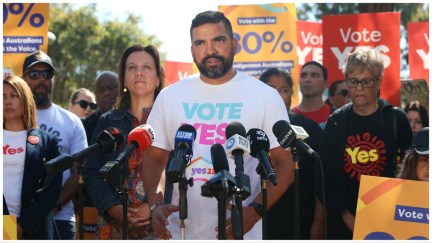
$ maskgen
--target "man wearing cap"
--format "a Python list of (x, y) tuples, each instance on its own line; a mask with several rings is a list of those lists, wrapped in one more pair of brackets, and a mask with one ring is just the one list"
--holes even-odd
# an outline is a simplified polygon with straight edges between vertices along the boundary
[[(50, 57), (42, 51), (37, 51), (30, 54), (25, 58), (23, 68), (23, 78), (30, 87), (35, 98), (37, 109), (37, 121), (40, 128), (57, 136), (60, 145), (62, 149), (62, 153), (72, 155), (88, 147), (85, 131), (81, 121), (76, 115), (52, 102), (52, 96), (54, 81), (55, 68)], [(60, 239), (69, 240), (76, 239), (75, 214), (72, 199), (77, 192), (78, 188), (78, 181), (77, 166), (75, 162), (72, 168), (68, 169), (63, 172), (63, 186), (60, 197), (53, 211), (59, 233), (60, 233)]]
[(425, 181), (429, 182), (429, 127), (425, 127), (415, 134), (412, 141), (412, 146), (407, 152), (400, 166), (400, 170), (398, 176), (399, 178), (403, 179)]

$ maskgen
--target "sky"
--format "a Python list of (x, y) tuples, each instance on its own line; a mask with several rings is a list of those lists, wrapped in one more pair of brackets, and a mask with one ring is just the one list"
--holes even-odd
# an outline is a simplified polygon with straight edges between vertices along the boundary
[(275, 3), (275, 1), (265, 0), (184, 0), (180, 1), (154, 0), (150, 2), (143, 2), (139, 3), (138, 0), (132, 1), (127, 0), (125, 1), (108, 1), (97, 3), (97, 15), (100, 19), (109, 18), (116, 18), (120, 20), (124, 20), (127, 12), (131, 12), (142, 17), (142, 24), (140, 25), (146, 35), (155, 35), (158, 40), (162, 42), (159, 51), (167, 54), (166, 59), (170, 61), (187, 62), (192, 62), (190, 50), (190, 41), (189, 30), (192, 19), (200, 12), (208, 10), (218, 10), (218, 5), (234, 5)]

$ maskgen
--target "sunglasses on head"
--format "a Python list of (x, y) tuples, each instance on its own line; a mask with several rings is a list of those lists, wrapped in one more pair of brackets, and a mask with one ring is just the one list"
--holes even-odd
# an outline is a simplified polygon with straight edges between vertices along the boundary
[(54, 71), (52, 70), (33, 70), (26, 73), (25, 76), (28, 75), (31, 79), (35, 80), (39, 79), (42, 74), (45, 79), (49, 79), (53, 78), (54, 74)]
[(344, 89), (339, 92), (334, 95), (336, 95), (340, 94), (344, 97), (347, 97), (348, 95), (348, 90)]
[(91, 110), (96, 110), (98, 106), (96, 103), (91, 103), (87, 101), (83, 100), (80, 100), (73, 103), (75, 106), (75, 104), (79, 104), (82, 109), (86, 109), (89, 105)]

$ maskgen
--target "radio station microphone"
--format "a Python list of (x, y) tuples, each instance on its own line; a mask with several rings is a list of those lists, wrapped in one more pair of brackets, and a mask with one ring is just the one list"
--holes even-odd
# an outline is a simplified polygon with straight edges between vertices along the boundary
[(104, 166), (100, 168), (99, 173), (101, 177), (105, 179), (109, 178), (117, 166), (127, 159), (131, 156), (135, 149), (139, 149), (140, 152), (144, 150), (151, 145), (155, 138), (155, 134), (153, 128), (149, 125), (144, 124), (138, 126), (131, 131), (128, 136), (128, 144), (123, 152), (119, 154), (119, 156), (113, 161), (107, 162)]
[(191, 157), (193, 153), (193, 144), (196, 137), (196, 129), (192, 125), (186, 124), (182, 124), (179, 128), (176, 133), (174, 144), (175, 144), (175, 148), (173, 157), (170, 162), (167, 174), (168, 179), (173, 183), (179, 182), (182, 177), (184, 173), (187, 162), (188, 157)]
[[(252, 128), (247, 132), (247, 137), (250, 143), (251, 153), (250, 151), (251, 156), (258, 159), (264, 170), (266, 176), (272, 183), (275, 187), (277, 185), (277, 181), (275, 172), (274, 172), (269, 159), (268, 154), (270, 146), (269, 140), (265, 132), (260, 129)], [(258, 174), (261, 168), (257, 167), (257, 172)]]
[(295, 145), (301, 150), (319, 160), (320, 158), (318, 154), (307, 144), (303, 140), (309, 137), (307, 133), (302, 127), (298, 126), (290, 125), (286, 120), (280, 120), (274, 124), (272, 129), (274, 134), (277, 138), (277, 140), (283, 149), (287, 149)]
[(240, 195), (243, 200), (247, 198), (251, 194), (250, 179), (248, 175), (244, 174), (244, 164), (243, 155), (250, 153), (250, 147), (249, 142), (246, 138), (246, 131), (243, 125), (239, 122), (231, 122), (226, 128), (225, 134), (227, 139), (225, 145), (225, 149), (228, 156), (229, 157), (234, 159), (236, 167), (235, 170), (236, 174), (235, 178), (236, 178), (237, 185), (240, 189)]
[(45, 163), (45, 167), (47, 171), (48, 175), (54, 175), (67, 169), (71, 168), (74, 161), (82, 161), (91, 151), (99, 149), (103, 153), (111, 153), (119, 149), (123, 145), (124, 141), (124, 137), (120, 130), (114, 127), (110, 127), (102, 131), (98, 134), (96, 143), (77, 153), (73, 155), (69, 155), (63, 154)]

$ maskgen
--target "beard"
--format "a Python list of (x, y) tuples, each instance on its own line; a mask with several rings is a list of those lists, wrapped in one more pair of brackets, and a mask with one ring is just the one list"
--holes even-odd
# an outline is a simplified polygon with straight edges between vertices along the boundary
[[(207, 56), (200, 62), (196, 61), (195, 55), (193, 58), (195, 63), (201, 74), (208, 78), (213, 79), (217, 79), (223, 77), (231, 68), (233, 64), (234, 54), (232, 50), (228, 59), (226, 59), (222, 56), (214, 54)], [(218, 60), (222, 63), (221, 64), (220, 66), (214, 66), (208, 67), (207, 68), (206, 63), (210, 58), (213, 58)]]
[[(41, 85), (34, 88), (32, 91), (34, 97), (35, 103), (37, 107), (44, 106), (48, 105), (50, 103), (52, 90), (52, 86), (50, 87), (48, 87), (44, 85)], [(37, 88), (39, 88), (41, 86), (45, 88), (46, 91), (44, 92), (40, 91), (36, 92)]]

